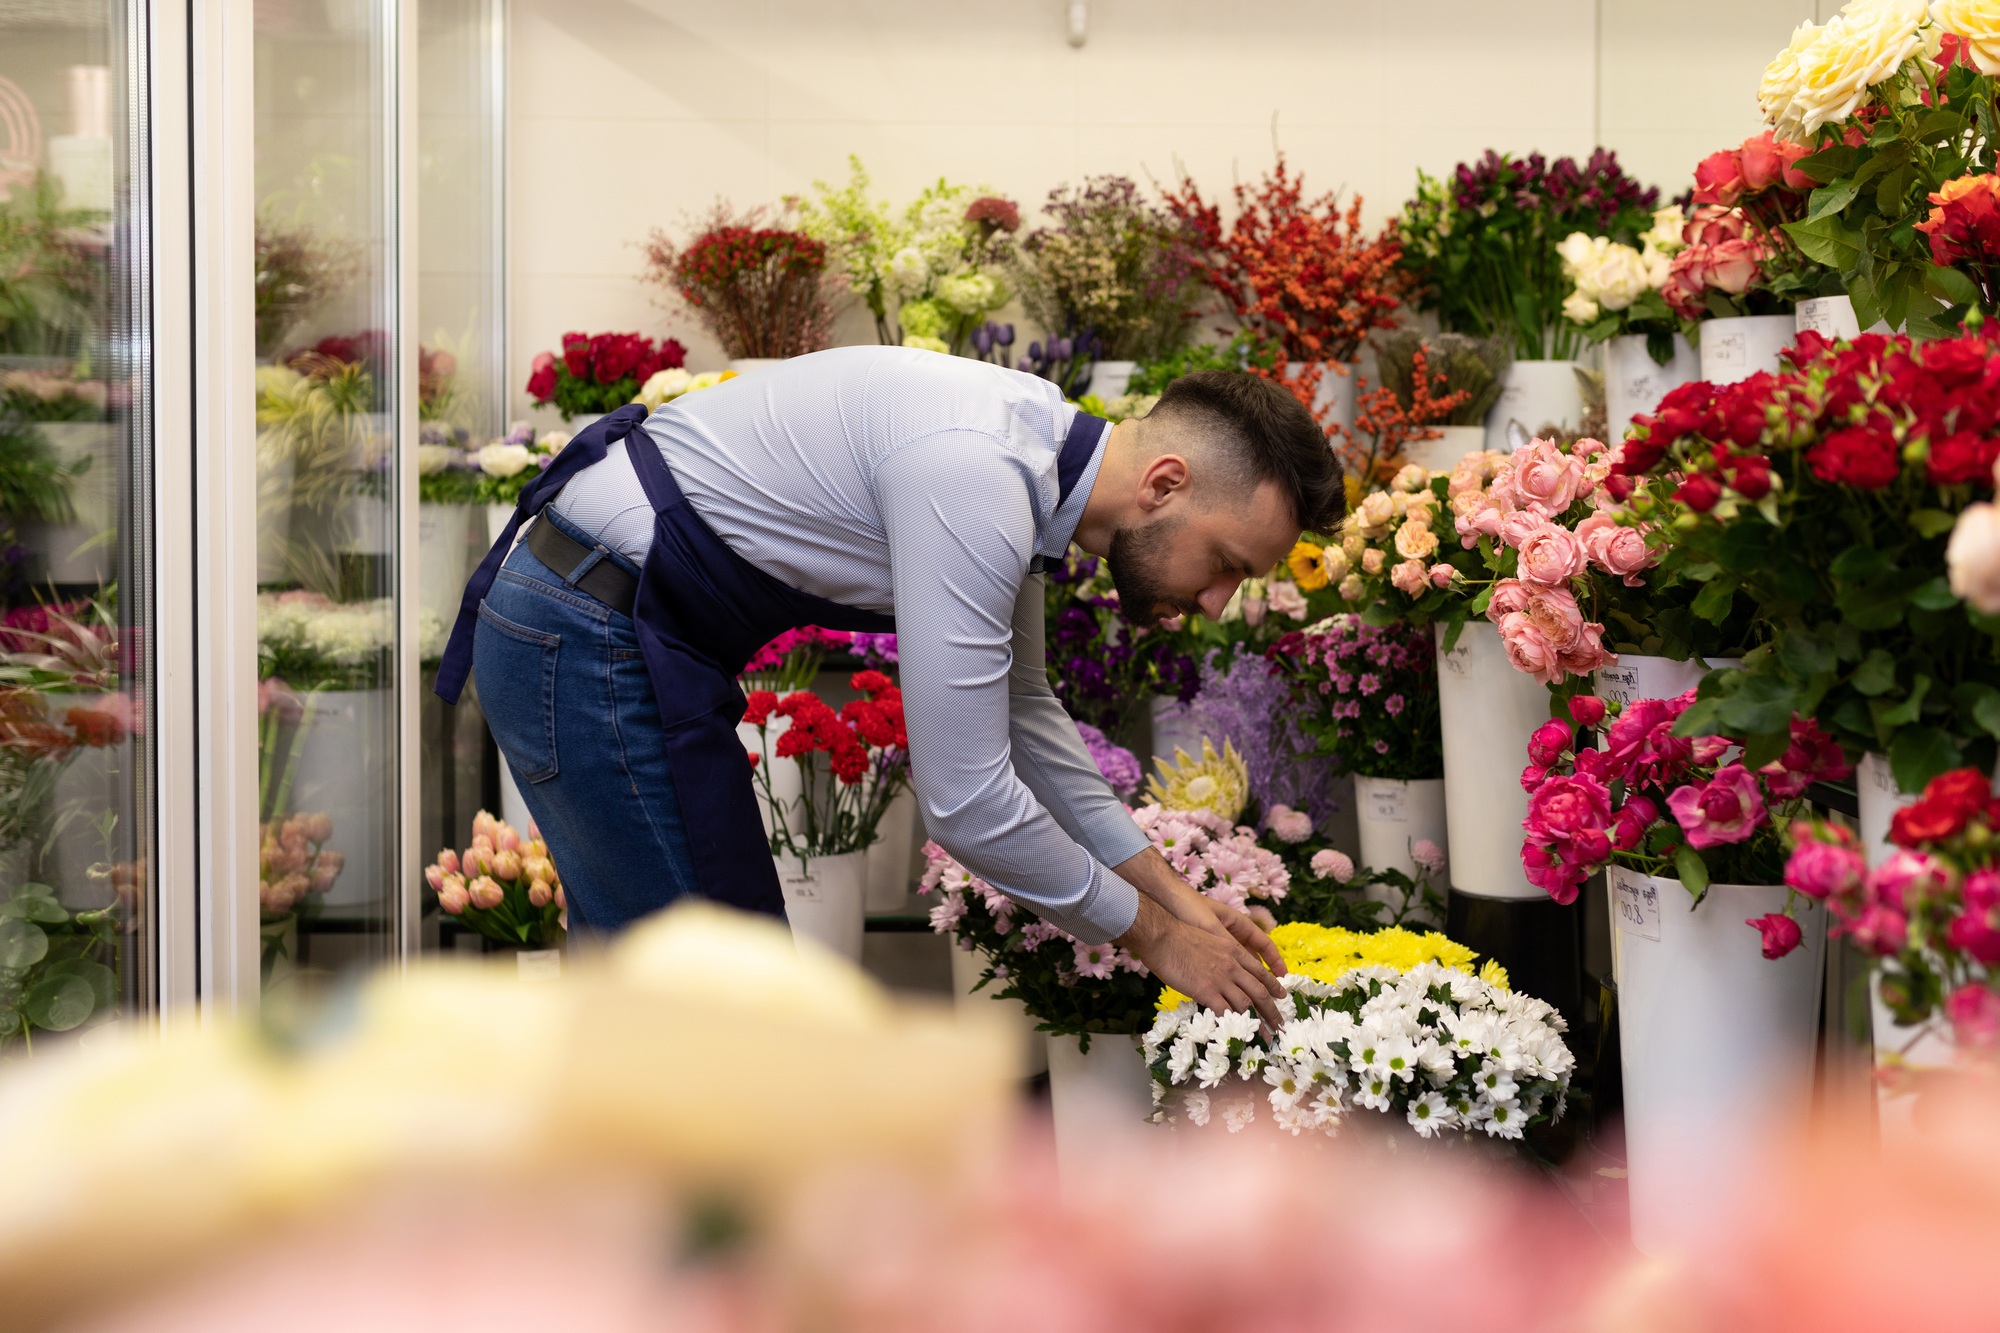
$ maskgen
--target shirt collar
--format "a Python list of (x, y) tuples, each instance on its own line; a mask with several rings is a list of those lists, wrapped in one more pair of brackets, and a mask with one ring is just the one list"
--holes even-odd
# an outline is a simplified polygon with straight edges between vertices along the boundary
[(1113, 424), (1108, 422), (1101, 432), (1090, 459), (1067, 499), (1057, 507), (1045, 530), (1039, 553), (1051, 559), (1060, 559), (1066, 552), (1084, 511), (1096, 477), (1103, 461), (1106, 447)]

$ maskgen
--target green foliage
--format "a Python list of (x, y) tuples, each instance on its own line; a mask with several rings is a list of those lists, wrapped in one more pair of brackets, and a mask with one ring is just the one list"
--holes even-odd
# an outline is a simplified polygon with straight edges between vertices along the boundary
[(36, 425), (0, 414), (0, 512), (14, 517), (60, 523), (74, 521), (71, 495), (75, 479), (89, 469), (91, 459), (86, 455), (73, 464), (64, 465)]
[(75, 358), (86, 355), (105, 280), (104, 246), (91, 243), (90, 229), (104, 220), (101, 212), (63, 207), (60, 185), (52, 175), (41, 174), (30, 188), (17, 187), (0, 204), (0, 353)]
[(1128, 385), (1129, 394), (1159, 394), (1174, 380), (1186, 374), (1207, 370), (1245, 370), (1254, 367), (1269, 370), (1277, 365), (1277, 343), (1265, 341), (1251, 331), (1240, 331), (1225, 344), (1200, 343), (1187, 346), (1137, 367)]
[(117, 928), (113, 907), (71, 912), (47, 885), (26, 882), (0, 908), (0, 1044), (21, 1041), (31, 1045), (34, 1031), (65, 1032), (118, 1007)]

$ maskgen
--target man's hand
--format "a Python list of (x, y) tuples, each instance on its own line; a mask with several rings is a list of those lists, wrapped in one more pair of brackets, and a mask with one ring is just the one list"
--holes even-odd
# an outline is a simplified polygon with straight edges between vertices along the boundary
[(1247, 948), (1240, 944), (1211, 917), (1206, 925), (1191, 924), (1173, 915), (1150, 896), (1141, 893), (1134, 925), (1115, 942), (1136, 956), (1164, 983), (1190, 996), (1197, 1003), (1216, 1010), (1254, 1010), (1275, 1030), (1283, 1021), (1276, 1001), (1284, 995), (1283, 987)]
[(1185, 882), (1156, 850), (1149, 848), (1115, 867), (1117, 873), (1140, 890), (1140, 910), (1131, 930), (1117, 942), (1148, 965), (1166, 983), (1209, 1008), (1245, 1010), (1254, 1008), (1273, 1029), (1282, 1023), (1276, 1003), (1286, 993), (1276, 978), (1287, 970), (1275, 945), (1247, 915), (1209, 898)]

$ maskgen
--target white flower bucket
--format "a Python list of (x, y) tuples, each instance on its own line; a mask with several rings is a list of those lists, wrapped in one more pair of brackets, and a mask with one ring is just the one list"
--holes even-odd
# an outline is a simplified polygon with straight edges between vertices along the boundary
[(119, 480), (118, 428), (109, 422), (44, 422), (35, 424), (62, 465), (71, 466), (87, 462), (86, 470), (72, 481), (70, 493), (75, 522), (57, 525), (38, 520), (22, 522), (23, 544), (45, 556), (46, 579), (58, 583), (92, 585), (107, 584), (115, 578), (116, 543), (101, 540), (117, 526), (116, 504)]
[(1439, 432), (1438, 438), (1412, 441), (1405, 445), (1403, 455), (1408, 462), (1420, 465), (1434, 472), (1447, 472), (1462, 458), (1486, 448), (1486, 428), (1482, 426), (1434, 426), (1429, 429)]
[(1732, 384), (1759, 372), (1777, 373), (1781, 368), (1780, 354), (1796, 340), (1795, 315), (1778, 315), (1731, 317), (1706, 320), (1699, 325), (1700, 370), (1702, 379), (1715, 384)]
[(1512, 362), (1504, 380), (1501, 396), (1486, 416), (1486, 449), (1511, 453), (1510, 426), (1518, 425), (1525, 438), (1532, 438), (1543, 426), (1553, 424), (1573, 429), (1580, 425), (1584, 414), (1583, 396), (1575, 361), (1540, 360)]
[[(1172, 697), (1154, 697), (1149, 702), (1152, 742), (1151, 755), (1165, 760), (1171, 765), (1174, 761), (1177, 747), (1198, 758), (1201, 753), (1202, 731), (1191, 710)], [(1146, 775), (1153, 775), (1158, 770), (1149, 762), (1143, 765)]]
[(1918, 795), (1902, 793), (1899, 789), (1888, 758), (1881, 754), (1872, 752), (1863, 756), (1856, 768), (1855, 777), (1858, 797), (1859, 831), (1865, 854), (1871, 867), (1878, 864), (1896, 849), (1889, 839), (1890, 826), (1897, 811), (1914, 803)]
[[(1448, 848), (1445, 781), (1441, 779), (1403, 781), (1356, 776), (1355, 783), (1355, 810), (1359, 833), (1359, 851), (1362, 865), (1375, 870), (1396, 870), (1415, 879), (1419, 871), (1411, 850), (1416, 842), (1427, 839), (1442, 849)], [(1396, 895), (1385, 886), (1370, 886), (1366, 894), (1375, 900), (1390, 904)], [(1448, 863), (1445, 872), (1432, 880), (1440, 888), (1451, 881)]]
[(1138, 362), (1129, 360), (1099, 360), (1094, 365), (1088, 392), (1107, 402), (1127, 394), (1130, 380), (1137, 368)]
[(1020, 999), (998, 999), (999, 982), (990, 983), (985, 989), (974, 991), (985, 965), (984, 957), (976, 951), (958, 948), (954, 942), (951, 946), (951, 968), (956, 1005), (962, 1010), (1000, 1014), (1002, 1020), (1017, 1037), (1021, 1074), (1025, 1077), (1043, 1073), (1049, 1069), (1048, 1043)]
[(786, 913), (794, 939), (807, 939), (858, 965), (861, 958), (865, 915), (866, 851), (857, 851), (832, 856), (814, 857), (804, 862), (790, 855), (775, 856)]
[(1644, 876), (1614, 866), (1606, 873), (1614, 931), (1632, 1242), (1646, 1255), (1698, 1252), (1711, 1244), (1739, 1192), (1758, 1183), (1763, 1148), (1796, 1134), (1811, 1115), (1825, 931), (1823, 908), (1805, 899), (1796, 906), (1804, 943), (1776, 962), (1762, 957), (1760, 934), (1745, 921), (1785, 908), (1786, 888), (1712, 884), (1698, 908), (1678, 880)]
[(893, 912), (903, 907), (908, 900), (913, 880), (912, 868), (916, 850), (917, 806), (914, 791), (905, 785), (885, 810), (877, 829), (877, 839), (866, 850), (868, 870), (866, 905), (868, 912)]
[[(760, 766), (769, 762), (770, 787), (773, 800), (789, 813), (803, 796), (803, 774), (799, 764), (791, 758), (778, 759), (776, 753), (779, 738), (790, 728), (791, 717), (773, 714), (767, 721), (766, 729), (770, 754), (758, 761)], [(759, 754), (763, 743), (755, 726), (740, 721), (736, 731), (747, 754)], [(763, 788), (760, 780), (756, 787), (767, 838), (773, 833), (775, 826), (771, 808), (763, 803)]]
[(473, 564), (474, 506), (420, 503), (418, 507), (418, 586), (420, 611), (429, 611), (449, 626), (455, 619)]
[(1671, 700), (1698, 686), (1708, 670), (1738, 666), (1740, 660), (1731, 658), (1700, 659), (1676, 660), (1661, 656), (1621, 653), (1616, 661), (1599, 668), (1593, 675), (1593, 692), (1597, 697), (1624, 707), (1640, 699)]
[[(1337, 424), (1351, 431), (1355, 422), (1355, 366), (1343, 363), (1321, 362), (1321, 375), (1315, 390), (1313, 411), (1327, 427)], [(1298, 379), (1304, 372), (1304, 363), (1288, 368), (1288, 379)]]
[(544, 982), (560, 981), (562, 973), (562, 952), (558, 949), (538, 949), (534, 950), (521, 950), (516, 953), (517, 975), (521, 981)]
[(1699, 377), (1699, 359), (1682, 334), (1673, 334), (1673, 356), (1665, 366), (1652, 359), (1646, 335), (1624, 335), (1610, 339), (1604, 346), (1606, 412), (1607, 416), (1606, 438), (1609, 443), (1622, 440), (1634, 416), (1652, 412), (1670, 389)]
[(1851, 339), (1859, 335), (1860, 329), (1851, 298), (1845, 294), (1836, 296), (1809, 298), (1798, 303), (1794, 312), (1794, 334), (1812, 331), (1832, 339)]
[(1099, 1146), (1119, 1139), (1145, 1126), (1152, 1112), (1151, 1080), (1137, 1036), (1093, 1034), (1088, 1052), (1083, 1052), (1078, 1036), (1050, 1034), (1047, 1039), (1050, 1099), (1059, 1172), (1072, 1179), (1096, 1157)]
[(294, 771), (288, 807), (276, 813), (325, 813), (333, 823), (328, 846), (344, 854), (343, 871), (322, 900), (330, 914), (353, 915), (353, 909), (385, 906), (392, 900), (391, 886), (401, 881), (393, 869), (398, 858), (390, 840), (397, 821), (391, 792), (379, 779), (389, 766), (395, 740), (395, 694), (388, 690), (328, 691), (307, 694), (312, 706), (311, 724)]
[(756, 371), (780, 364), (786, 358), (751, 357), (753, 358), (734, 358), (729, 361), (728, 369), (740, 377)]
[(1527, 881), (1521, 865), (1522, 828), (1528, 799), (1518, 780), (1527, 763), (1527, 742), (1532, 732), (1550, 717), (1547, 691), (1541, 683), (1510, 666), (1495, 626), (1482, 620), (1466, 623), (1452, 652), (1442, 652), (1444, 627), (1439, 627), (1438, 679), (1445, 774), (1445, 805), (1451, 855), (1449, 886), (1473, 897), (1546, 901), (1547, 894)]

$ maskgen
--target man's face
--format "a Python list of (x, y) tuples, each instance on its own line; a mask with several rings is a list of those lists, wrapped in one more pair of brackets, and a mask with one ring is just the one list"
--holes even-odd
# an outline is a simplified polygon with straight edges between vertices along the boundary
[(1162, 619), (1198, 612), (1216, 620), (1244, 578), (1262, 576), (1291, 550), (1300, 532), (1278, 485), (1266, 481), (1239, 503), (1183, 503), (1162, 508), (1144, 522), (1117, 528), (1106, 559), (1120, 602), (1121, 614), (1134, 624), (1150, 625)]

